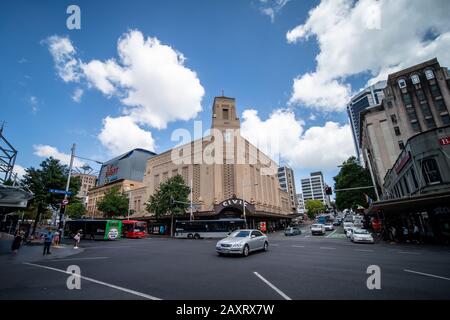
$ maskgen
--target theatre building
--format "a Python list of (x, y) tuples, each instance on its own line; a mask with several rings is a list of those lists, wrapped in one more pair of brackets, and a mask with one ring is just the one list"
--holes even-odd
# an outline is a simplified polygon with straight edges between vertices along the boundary
[[(141, 206), (133, 208), (135, 213), (132, 217), (148, 220), (157, 232), (164, 229), (167, 234), (170, 223), (170, 218), (156, 219), (151, 212), (146, 212), (142, 199), (148, 200), (150, 195), (157, 191), (160, 184), (169, 178), (178, 174), (183, 177), (187, 185), (192, 186), (192, 199), (194, 206), (193, 215), (194, 219), (244, 218), (244, 202), (245, 204), (245, 216), (249, 228), (257, 228), (264, 224), (268, 230), (281, 228), (287, 225), (292, 217), (288, 192), (281, 189), (278, 179), (278, 166), (275, 162), (240, 135), (240, 121), (237, 116), (235, 99), (222, 96), (214, 99), (212, 110), (212, 123), (210, 133), (204, 137), (196, 140), (189, 140), (177, 147), (148, 159), (143, 181), (144, 187), (130, 191), (130, 202), (132, 207), (137, 205), (136, 197), (141, 200)], [(178, 220), (191, 218), (187, 211), (185, 217), (177, 217)], [(162, 229), (157, 227), (163, 225)]]

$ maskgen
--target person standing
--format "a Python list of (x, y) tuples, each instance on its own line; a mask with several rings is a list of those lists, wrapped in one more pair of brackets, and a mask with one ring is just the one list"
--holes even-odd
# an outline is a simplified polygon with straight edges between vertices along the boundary
[(74, 249), (78, 249), (78, 246), (80, 242), (81, 236), (81, 234), (79, 230), (76, 235), (74, 237)]
[(417, 224), (414, 224), (413, 231), (413, 236), (416, 243), (421, 243), (421, 237), (420, 230)]
[(60, 232), (58, 231), (56, 231), (54, 235), (54, 242), (53, 242), (55, 246), (58, 246), (60, 241)]
[(53, 234), (51, 230), (50, 229), (46, 235), (45, 234), (44, 243), (44, 248), (43, 255), (47, 254), (51, 254), (50, 249), (50, 247), (52, 243), (54, 235)]
[(13, 253), (17, 253), (20, 248), (21, 244), (23, 239), (20, 233), (21, 232), (16, 232), (11, 248), (11, 249)]

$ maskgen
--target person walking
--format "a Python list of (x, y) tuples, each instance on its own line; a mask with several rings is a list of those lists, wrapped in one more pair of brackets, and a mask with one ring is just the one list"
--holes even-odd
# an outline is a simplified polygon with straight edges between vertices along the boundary
[(51, 230), (50, 229), (46, 235), (45, 234), (44, 243), (44, 248), (43, 255), (47, 254), (51, 254), (50, 249), (50, 247), (52, 243), (54, 235), (53, 234)]
[(81, 238), (81, 233), (79, 230), (76, 235), (74, 237), (74, 249), (78, 249), (78, 246), (80, 242)]
[(13, 253), (17, 253), (20, 248), (21, 244), (23, 239), (21, 234), (20, 232), (16, 232), (11, 248), (11, 249)]
[(421, 243), (421, 235), (420, 230), (417, 224), (414, 224), (413, 231), (413, 236), (416, 243)]

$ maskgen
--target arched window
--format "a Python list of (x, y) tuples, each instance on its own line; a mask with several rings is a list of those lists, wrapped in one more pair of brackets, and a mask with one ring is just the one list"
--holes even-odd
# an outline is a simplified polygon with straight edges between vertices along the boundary
[(432, 69), (428, 69), (424, 71), (426, 72), (425, 73), (427, 80), (429, 80), (434, 79), (435, 75), (434, 77), (434, 73)]
[(411, 80), (413, 84), (418, 84), (420, 83), (420, 79), (418, 75), (417, 74), (413, 74), (411, 77)]
[(406, 87), (406, 83), (405, 79), (401, 78), (403, 79), (399, 79), (398, 82), (399, 88), (404, 88)]

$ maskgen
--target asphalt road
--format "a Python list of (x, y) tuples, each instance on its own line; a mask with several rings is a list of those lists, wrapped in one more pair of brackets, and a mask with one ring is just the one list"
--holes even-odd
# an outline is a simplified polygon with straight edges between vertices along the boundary
[[(373, 244), (354, 244), (342, 237), (340, 228), (335, 233), (324, 236), (312, 236), (306, 231), (301, 236), (286, 237), (281, 234), (271, 234), (269, 252), (254, 253), (247, 257), (219, 257), (215, 252), (215, 240), (195, 240), (152, 238), (135, 240), (125, 239), (113, 242), (85, 241), (80, 245), (84, 249), (75, 255), (54, 259), (47, 257), (31, 263), (23, 262), (4, 264), (0, 270), (0, 299), (199, 299), (239, 300), (252, 299), (260, 300), (285, 299), (450, 299), (450, 248), (420, 245), (405, 245), (381, 243)], [(69, 290), (66, 285), (68, 275), (64, 272), (70, 264), (81, 267), (81, 290)], [(378, 265), (381, 271), (381, 289), (369, 290), (365, 284), (369, 275), (366, 271), (369, 265)]]

